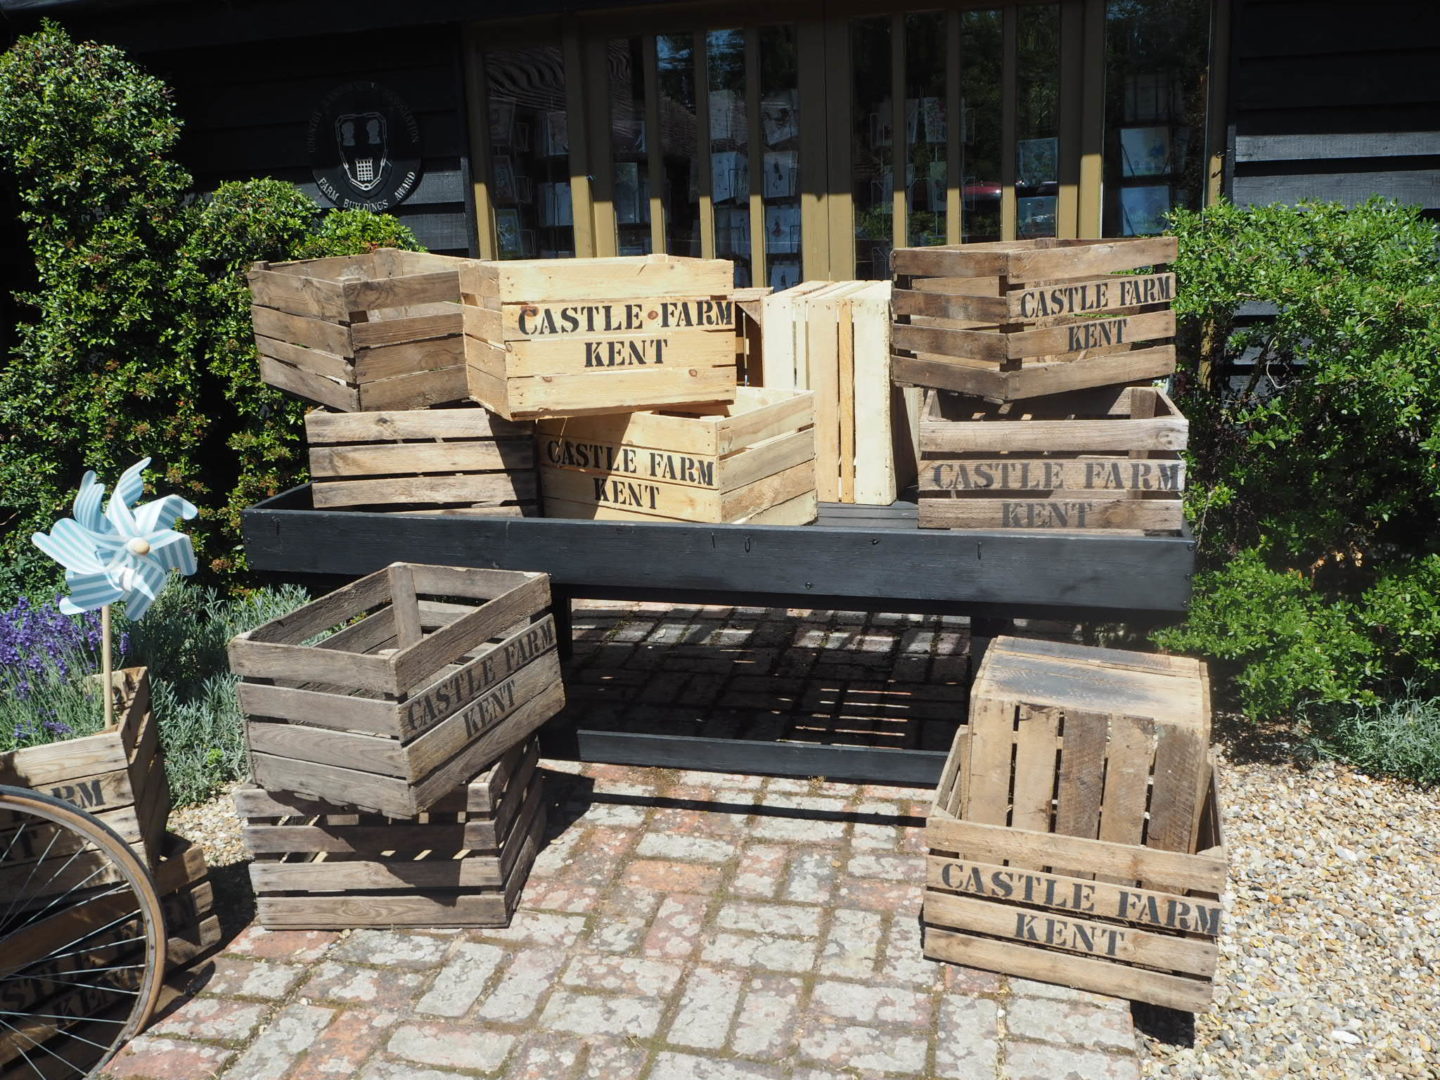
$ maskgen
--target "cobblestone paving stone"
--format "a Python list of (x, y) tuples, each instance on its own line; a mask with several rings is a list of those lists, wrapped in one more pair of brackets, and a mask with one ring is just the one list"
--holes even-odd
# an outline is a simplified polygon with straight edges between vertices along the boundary
[[(509, 928), (427, 931), (270, 932), (251, 925), (194, 974), (189, 994), (111, 1062), (105, 1075), (115, 1080), (179, 1077), (242, 1080), (354, 1077), (364, 1080), (582, 1080), (1020, 1080), (1033, 1077), (1138, 1079), (1140, 1071), (1129, 1003), (924, 960), (919, 932), (926, 792), (911, 788), (544, 761), (551, 833)], [(576, 611), (577, 651), (566, 672), (572, 705), (592, 722), (602, 706), (624, 727), (684, 732), (723, 714), (736, 735), (764, 733), (944, 750), (965, 708), (964, 625), (941, 618), (595, 604)]]

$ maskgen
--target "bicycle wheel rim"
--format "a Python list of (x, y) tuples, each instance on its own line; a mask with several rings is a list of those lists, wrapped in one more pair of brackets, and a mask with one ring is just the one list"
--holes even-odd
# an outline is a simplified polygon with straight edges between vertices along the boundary
[(165, 936), (161, 904), (147, 871), (128, 845), (102, 821), (64, 801), (25, 789), (0, 787), (0, 1080), (71, 1080), (92, 1074), (148, 1021), (160, 992)]

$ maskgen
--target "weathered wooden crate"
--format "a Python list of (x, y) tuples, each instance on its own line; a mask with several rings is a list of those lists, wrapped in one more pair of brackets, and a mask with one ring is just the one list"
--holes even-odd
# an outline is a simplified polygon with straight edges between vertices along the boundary
[(918, 422), (921, 391), (892, 386), (890, 374), (890, 282), (851, 281), (847, 282), (807, 282), (765, 298), (763, 321), (765, 340), (764, 387), (780, 389), (808, 389), (814, 391), (817, 452), (817, 496), (820, 501), (889, 506), (900, 490), (914, 481), (916, 467), (915, 426)]
[(1193, 1011), (1209, 1004), (1227, 868), (1212, 763), (1208, 755), (1209, 705), (1205, 666), (1195, 660), (1002, 637), (988, 649), (974, 684), (969, 725), (954, 741), (927, 825), (928, 869), (923, 911), (926, 956)]
[(506, 926), (544, 836), (545, 817), (541, 785), (537, 772), (538, 744), (531, 740), (508, 751), (489, 770), (434, 804), (425, 815), (398, 818), (354, 813), (345, 806), (307, 800), (247, 785), (233, 795), (238, 813), (247, 820), (245, 841), (252, 856), (251, 875), (261, 925), (274, 928), (343, 928), (373, 926)]
[(349, 413), (310, 412), (305, 418), (315, 508), (357, 507), (390, 512), (507, 516), (533, 515), (538, 513), (533, 424), (507, 421), (477, 406), (465, 408)]
[[(242, 710), (248, 715), (247, 734), (254, 780), (268, 790), (296, 793), (343, 806), (405, 817), (419, 814), (530, 735), (565, 704), (546, 574), (396, 563), (232, 640), (229, 652)], [(306, 641), (333, 629), (313, 646)]]
[(153, 873), (153, 882), (160, 897), (166, 926), (167, 942), (166, 957), (167, 971), (172, 972), (196, 963), (217, 949), (221, 940), (221, 927), (214, 905), (214, 893), (204, 852), (198, 845), (176, 834), (166, 833), (162, 855)]
[(467, 397), (458, 268), (466, 261), (444, 256), (382, 248), (370, 254), (278, 263), (257, 262), (249, 273), (253, 321), (263, 381), (330, 408), (346, 412), (410, 409), (463, 400)]
[(731, 262), (652, 255), (634, 257), (468, 263), (461, 274), (469, 396), (509, 420), (563, 415), (587, 415), (691, 403), (733, 400), (736, 384), (737, 336)]
[[(114, 725), (98, 733), (65, 741), (0, 753), (0, 784), (28, 787), (64, 800), (95, 814), (127, 842), (145, 864), (153, 869), (160, 854), (171, 798), (158, 741), (158, 725), (153, 721), (147, 668), (127, 668), (113, 673), (117, 704)], [(21, 872), (22, 863), (10, 857), (0, 873), (0, 895), (5, 895), (4, 876)]]
[(538, 423), (538, 452), (545, 514), (552, 517), (797, 524), (812, 522), (816, 514), (813, 393), (740, 387), (733, 403), (601, 416), (543, 420)]
[(920, 424), (919, 525), (924, 528), (1104, 529), (1175, 533), (1182, 529), (1185, 465), (1180, 453), (1188, 439), (1188, 422), (1165, 393), (1156, 388), (1139, 386), (1105, 388), (996, 405), (960, 395), (928, 392)]
[(953, 390), (1001, 402), (1166, 376), (1175, 369), (1174, 316), (1169, 306), (1175, 292), (1174, 275), (1162, 269), (1176, 258), (1177, 242), (1172, 236), (1115, 240), (1039, 239), (895, 250), (893, 260), (894, 278), (893, 378), (900, 384)]

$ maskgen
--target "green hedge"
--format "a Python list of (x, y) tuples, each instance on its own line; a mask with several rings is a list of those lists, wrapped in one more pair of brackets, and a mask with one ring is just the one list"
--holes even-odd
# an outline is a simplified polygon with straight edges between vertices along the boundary
[(193, 196), (191, 177), (173, 158), (181, 130), (168, 89), (111, 46), (73, 41), (58, 25), (48, 23), (0, 56), (0, 169), (15, 186), (35, 263), (37, 289), (19, 298), (32, 314), (18, 327), (17, 348), (0, 362), (0, 596), (53, 593), (60, 570), (31, 546), (28, 536), (64, 513), (82, 472), (92, 467), (108, 480), (147, 454), (158, 463), (148, 481), (167, 492), (182, 493), (202, 509), (192, 531), (204, 570), (229, 581), (245, 569), (238, 528), (240, 508), (303, 479), (301, 403), (259, 382), (243, 273), (252, 261), (357, 253), (382, 245), (420, 249), (412, 234), (395, 219), (361, 211), (325, 212), (292, 185), (264, 179), (226, 184), (208, 197)]

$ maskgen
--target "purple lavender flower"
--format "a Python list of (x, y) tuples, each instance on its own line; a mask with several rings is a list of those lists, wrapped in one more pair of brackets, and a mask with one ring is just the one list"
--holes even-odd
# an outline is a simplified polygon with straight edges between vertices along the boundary
[(73, 672), (98, 670), (101, 636), (99, 615), (94, 611), (80, 617), (64, 616), (54, 603), (36, 605), (22, 597), (7, 611), (0, 612), (0, 692), (28, 699), (35, 681), (46, 678), (64, 678)]

